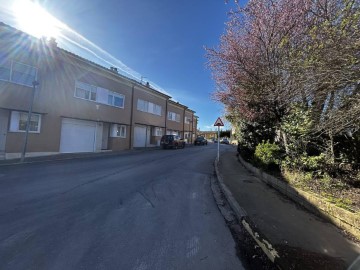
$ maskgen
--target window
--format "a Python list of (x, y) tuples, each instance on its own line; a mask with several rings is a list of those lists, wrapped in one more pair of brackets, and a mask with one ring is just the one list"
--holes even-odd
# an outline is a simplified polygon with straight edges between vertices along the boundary
[(111, 127), (111, 137), (115, 137), (126, 138), (126, 127), (125, 125), (113, 124)]
[(7, 61), (0, 58), (0, 80), (3, 80), (10, 81), (11, 67), (11, 61)]
[(150, 102), (148, 102), (148, 112), (154, 114), (155, 114), (155, 106), (153, 105), (156, 105)]
[(147, 112), (148, 110), (148, 102), (140, 99), (138, 99), (137, 105), (137, 109), (140, 111)]
[(190, 124), (191, 122), (191, 118), (190, 118), (186, 116), (185, 117), (185, 122), (186, 124)]
[(0, 57), (0, 80), (10, 81), (11, 82), (19, 84), (28, 86), (32, 86), (33, 81), (37, 80), (36, 79), (37, 72), (37, 68), (34, 67), (29, 65), (14, 61), (9, 60), (5, 60), (4, 57)]
[[(21, 112), (13, 111), (11, 112), (10, 131), (15, 132), (24, 132), (26, 131), (26, 127), (28, 115), (29, 114), (25, 112)], [(29, 132), (35, 133), (39, 133), (40, 131), (41, 119), (41, 115), (32, 113), (31, 116), (29, 128)]]
[(153, 132), (153, 136), (162, 136), (162, 128), (157, 127), (155, 128), (154, 128)]
[(155, 114), (161, 116), (161, 106), (157, 105), (155, 105)]
[(79, 98), (85, 99), (93, 101), (96, 101), (96, 86), (93, 86), (89, 84), (78, 81), (76, 81), (76, 85), (75, 96)]
[(85, 83), (78, 81), (76, 81), (75, 97), (92, 101), (116, 107), (123, 108), (124, 108), (125, 96), (121, 94), (114, 92), (104, 88), (95, 86)]
[(30, 86), (32, 86), (33, 81), (37, 80), (36, 79), (36, 68), (35, 68), (31, 66), (16, 62), (13, 62), (12, 69), (11, 81), (16, 83), (25, 85)]
[(166, 132), (166, 135), (174, 135), (179, 136), (180, 132), (175, 130), (168, 129)]
[(172, 112), (168, 112), (168, 120), (179, 122), (180, 122), (180, 114), (179, 114)]
[(150, 113), (153, 114), (161, 116), (161, 106), (158, 105), (150, 102), (139, 99), (138, 98), (137, 106), (137, 110)]
[(122, 108), (124, 107), (124, 96), (116, 93), (114, 92), (109, 92), (108, 97), (108, 105), (109, 105)]

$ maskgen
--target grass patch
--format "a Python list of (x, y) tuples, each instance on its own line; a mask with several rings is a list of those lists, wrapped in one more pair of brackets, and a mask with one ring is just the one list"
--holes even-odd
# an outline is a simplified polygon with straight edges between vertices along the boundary
[(301, 172), (286, 170), (285, 168), (282, 172), (284, 178), (290, 185), (305, 191), (311, 191), (317, 194), (322, 197), (327, 201), (339, 207), (354, 213), (356, 212), (353, 208), (354, 203), (351, 199), (347, 198), (339, 197), (336, 191), (340, 191), (345, 187), (341, 183), (337, 182), (326, 174), (322, 176), (315, 175), (311, 172)]
[(325, 198), (326, 200), (327, 201), (334, 204), (339, 207), (349, 211), (355, 213), (354, 209), (352, 209), (353, 202), (351, 199), (345, 198), (337, 198), (330, 194), (326, 193), (322, 193), (321, 196)]

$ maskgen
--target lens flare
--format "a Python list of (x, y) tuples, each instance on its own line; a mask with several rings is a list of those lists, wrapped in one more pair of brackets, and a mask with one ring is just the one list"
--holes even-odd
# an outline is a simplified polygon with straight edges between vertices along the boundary
[[(57, 19), (40, 6), (36, 1), (26, 0), (14, 0), (10, 13), (6, 16), (12, 19), (16, 19), (14, 23), (16, 28), (37, 38), (55, 38), (58, 46), (66, 50), (71, 51), (84, 58), (104, 66), (117, 67), (120, 74), (137, 81), (141, 83), (142, 75), (127, 66), (121, 61), (86, 38), (62, 22)], [(171, 96), (170, 94), (158, 85), (151, 81), (149, 81), (151, 87), (163, 93)], [(4, 7), (0, 2), (0, 16), (4, 13)]]
[(38, 38), (44, 37), (49, 38), (51, 37), (56, 38), (59, 36), (60, 32), (63, 27), (62, 23), (55, 18), (51, 15), (39, 5), (35, 3), (28, 0), (18, 0), (13, 3), (12, 9), (20, 29), (25, 32)]

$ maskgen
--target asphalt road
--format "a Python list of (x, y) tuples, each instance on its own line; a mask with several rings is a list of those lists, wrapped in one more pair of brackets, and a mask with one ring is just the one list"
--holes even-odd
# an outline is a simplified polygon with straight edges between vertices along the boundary
[[(244, 269), (236, 254), (235, 242), (214, 200), (210, 185), (214, 170), (213, 165), (217, 150), (216, 145), (207, 145), (176, 150), (160, 150), (132, 152), (114, 156), (68, 160), (0, 167), (0, 269), (132, 269), (136, 270), (159, 269)], [(221, 145), (222, 150), (232, 146)]]

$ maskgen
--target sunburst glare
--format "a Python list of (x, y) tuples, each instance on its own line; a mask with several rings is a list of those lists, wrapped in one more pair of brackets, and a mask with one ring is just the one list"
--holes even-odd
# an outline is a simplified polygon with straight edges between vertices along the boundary
[(16, 20), (19, 26), (23, 31), (28, 33), (38, 38), (42, 37), (51, 38), (49, 37), (57, 38), (65, 25), (63, 24), (51, 15), (39, 5), (35, 3), (28, 0), (16, 0), (12, 7)]

